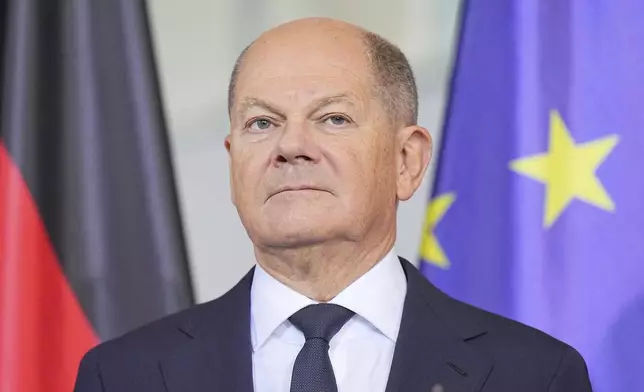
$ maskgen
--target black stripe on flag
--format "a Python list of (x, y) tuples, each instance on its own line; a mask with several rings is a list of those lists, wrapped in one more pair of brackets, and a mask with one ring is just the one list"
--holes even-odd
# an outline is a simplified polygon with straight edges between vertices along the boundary
[(93, 0), (9, 0), (4, 14), (2, 57), (2, 96), (0, 137), (23, 176), (34, 199), (65, 274), (84, 311), (102, 340), (112, 338), (152, 320), (187, 307), (194, 302), (191, 285), (166, 128), (155, 66), (145, 3), (138, 0), (97, 1)]

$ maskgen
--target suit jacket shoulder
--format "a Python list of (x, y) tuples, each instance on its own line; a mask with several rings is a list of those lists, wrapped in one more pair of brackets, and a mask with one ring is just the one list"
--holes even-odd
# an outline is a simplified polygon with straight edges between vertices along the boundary
[[(420, 274), (414, 266), (402, 259), (403, 265), (408, 278), (408, 293), (417, 297), (420, 304), (413, 306), (419, 310), (415, 315), (408, 316), (427, 333), (445, 336), (450, 336), (459, 343), (445, 351), (459, 351), (462, 346), (475, 360), (462, 360), (462, 366), (453, 361), (451, 365), (466, 373), (466, 362), (482, 364), (487, 362), (489, 371), (482, 382), (486, 391), (504, 391), (508, 390), (535, 391), (591, 391), (586, 365), (580, 354), (571, 346), (535, 328), (462, 302), (441, 291)], [(407, 301), (415, 301), (408, 296)], [(414, 335), (413, 326), (410, 333)]]
[[(249, 330), (250, 286), (254, 269), (251, 270), (236, 286), (219, 298), (200, 304), (150, 323), (112, 340), (99, 344), (88, 352), (81, 361), (75, 388), (76, 392), (103, 391), (180, 391), (192, 382), (208, 385), (209, 380), (222, 386), (211, 390), (226, 390), (226, 380), (236, 380), (233, 374), (218, 374), (232, 367), (240, 380), (249, 377), (251, 358), (251, 350)], [(242, 380), (239, 385), (248, 384)]]

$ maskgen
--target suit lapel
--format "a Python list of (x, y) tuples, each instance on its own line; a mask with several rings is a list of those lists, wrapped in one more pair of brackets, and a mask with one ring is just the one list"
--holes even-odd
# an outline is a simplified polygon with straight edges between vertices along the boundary
[[(459, 313), (452, 300), (433, 286), (410, 263), (403, 259), (402, 263), (407, 277), (408, 286), (399, 335), (396, 345), (393, 361), (386, 392), (408, 392), (441, 390), (445, 392), (472, 392), (480, 390), (492, 368), (492, 360), (468, 345), (466, 341), (482, 335), (486, 332), (479, 328), (473, 320), (468, 319), (466, 313)], [(438, 386), (443, 388), (432, 389)]]
[(179, 328), (187, 337), (186, 343), (172, 355), (162, 360), (160, 366), (168, 392), (253, 392), (252, 359), (252, 348), (250, 340), (250, 289), (254, 268), (232, 289), (220, 299), (201, 305), (200, 312)]

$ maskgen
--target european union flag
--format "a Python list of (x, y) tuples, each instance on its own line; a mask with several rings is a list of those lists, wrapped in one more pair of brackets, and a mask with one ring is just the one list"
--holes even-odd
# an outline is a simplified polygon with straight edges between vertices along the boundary
[(467, 1), (463, 6), (461, 32), (435, 186), (428, 209), (421, 248), (423, 273), (439, 287), (459, 299), (536, 327), (576, 347), (586, 358), (595, 391), (644, 391), (644, 0), (519, 0), (515, 1)]

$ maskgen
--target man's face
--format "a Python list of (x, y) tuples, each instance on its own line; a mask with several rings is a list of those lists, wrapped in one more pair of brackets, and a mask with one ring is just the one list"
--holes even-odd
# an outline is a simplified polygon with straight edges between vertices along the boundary
[(381, 104), (374, 95), (372, 76), (361, 42), (355, 38), (332, 39), (327, 35), (313, 34), (290, 37), (277, 34), (257, 43), (248, 53), (238, 79), (231, 115), (231, 131), (226, 142), (230, 155), (232, 197), (245, 227), (255, 245), (266, 247), (297, 247), (332, 241), (362, 241), (375, 226), (395, 218), (396, 190), (396, 135)]

